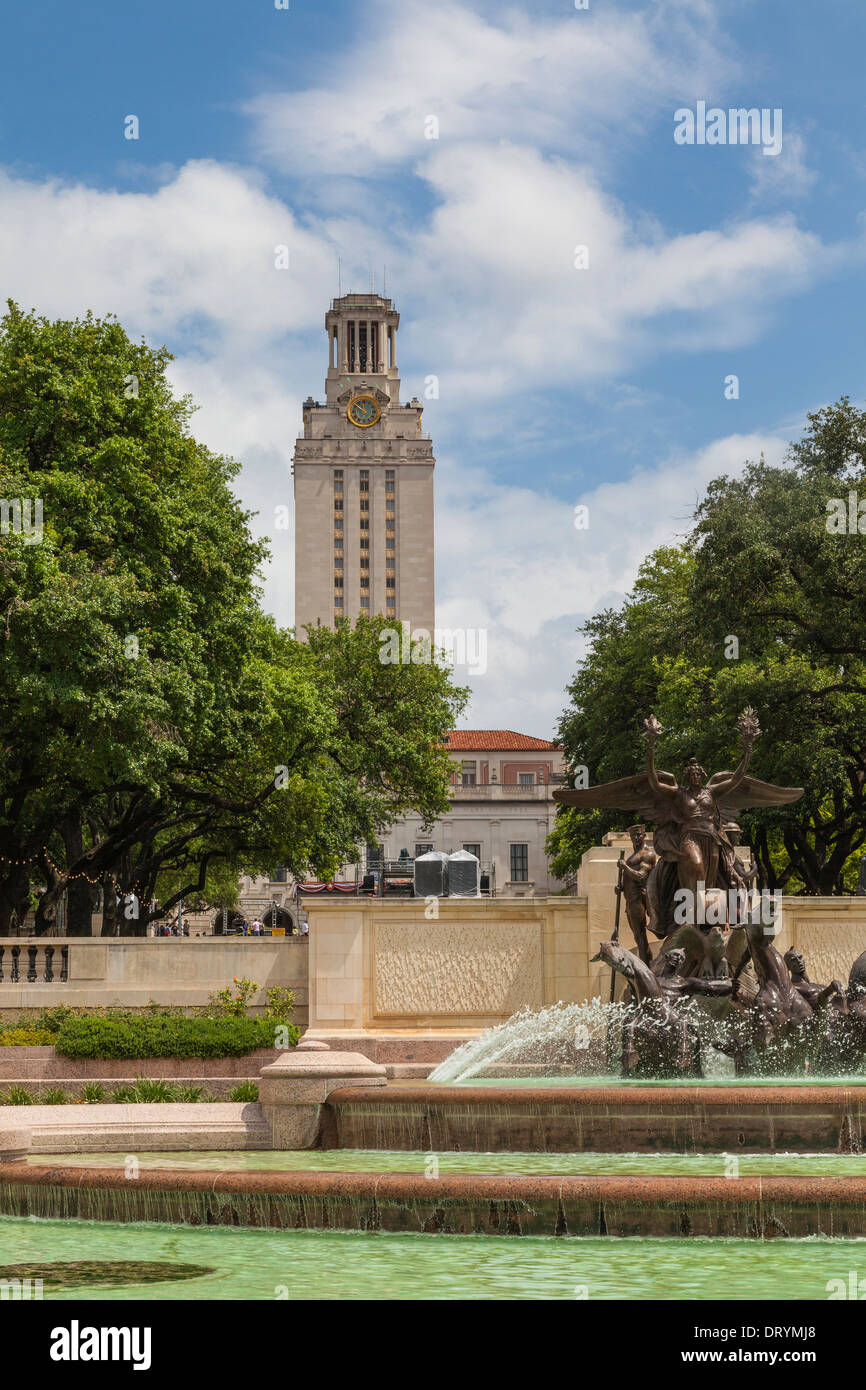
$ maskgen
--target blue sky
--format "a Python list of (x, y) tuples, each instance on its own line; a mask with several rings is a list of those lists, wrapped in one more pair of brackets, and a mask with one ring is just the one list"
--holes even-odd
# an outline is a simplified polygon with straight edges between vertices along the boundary
[[(582, 643), (576, 629), (596, 608), (620, 601), (646, 551), (681, 534), (707, 480), (761, 453), (779, 460), (809, 411), (847, 391), (859, 403), (866, 395), (862, 323), (866, 267), (866, 122), (861, 93), (866, 11), (860, 0), (664, 0), (640, 2), (545, 0), (514, 6), (454, 0), (291, 1), (287, 11), (266, 0), (68, 6), (53, 0), (6, 15), (0, 61), (0, 269), (3, 294), (50, 315), (116, 311), (130, 330), (173, 349), (175, 382), (198, 400), (197, 434), (244, 463), (239, 489), (273, 543), (265, 601), (284, 623), (292, 620), (291, 533), (274, 529), (276, 509), (291, 499), (290, 460), (304, 396), (321, 394), (326, 352), (323, 317), (342, 257), (344, 288), (381, 287), (382, 265), (402, 318), (400, 359), (406, 400), (436, 374), (440, 393), (424, 410), (437, 452), (437, 600), (442, 625), (488, 629), (488, 672), (475, 678), (470, 724), (550, 734)], [(679, 146), (673, 139), (675, 110), (696, 105), (782, 109), (783, 143), (776, 158), (747, 145)], [(290, 246), (290, 271), (274, 269), (275, 245)], [(574, 505), (589, 506), (589, 530), (573, 527)], [(139, 117), (140, 139), (124, 140), (124, 117)], [(725, 376), (739, 376), (739, 399), (725, 399)], [(574, 268), (576, 245), (588, 246), (589, 268)], [(439, 139), (424, 138), (430, 115), (439, 121)]]

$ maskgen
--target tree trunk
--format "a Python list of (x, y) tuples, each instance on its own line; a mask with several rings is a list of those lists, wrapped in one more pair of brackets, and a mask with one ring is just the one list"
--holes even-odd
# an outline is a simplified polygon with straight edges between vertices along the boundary
[(103, 896), (103, 906), (101, 936), (106, 937), (113, 937), (119, 935), (118, 910), (116, 899), (117, 895), (113, 880), (107, 874), (102, 880)]

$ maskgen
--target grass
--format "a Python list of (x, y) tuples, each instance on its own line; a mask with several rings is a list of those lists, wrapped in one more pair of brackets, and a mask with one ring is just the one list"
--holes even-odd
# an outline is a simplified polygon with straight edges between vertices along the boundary
[(256, 1102), (259, 1098), (259, 1088), (257, 1084), (250, 1080), (246, 1080), (239, 1083), (232, 1088), (229, 1093), (229, 1100), (233, 1102)]

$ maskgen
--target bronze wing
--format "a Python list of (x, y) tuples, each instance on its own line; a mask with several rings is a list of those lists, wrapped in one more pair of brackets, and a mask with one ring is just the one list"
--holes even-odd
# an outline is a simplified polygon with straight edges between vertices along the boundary
[[(672, 819), (672, 808), (669, 800), (656, 794), (651, 787), (646, 772), (632, 776), (582, 789), (563, 788), (553, 792), (553, 799), (560, 804), (591, 809), (614, 809), (631, 812), (638, 812), (641, 816), (661, 825)], [(660, 781), (674, 788), (678, 785), (672, 774), (660, 771), (656, 774)]]
[(783, 787), (768, 783), (754, 777), (746, 776), (734, 790), (725, 795), (719, 796), (715, 790), (718, 785), (734, 776), (733, 771), (721, 771), (713, 776), (707, 784), (708, 789), (716, 794), (718, 807), (723, 816), (732, 816), (736, 811), (758, 807), (775, 807), (792, 803), (804, 795), (804, 787)]

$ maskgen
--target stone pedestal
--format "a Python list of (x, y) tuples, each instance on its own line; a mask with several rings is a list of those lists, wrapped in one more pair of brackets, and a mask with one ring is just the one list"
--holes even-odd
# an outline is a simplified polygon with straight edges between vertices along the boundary
[(277, 1061), (263, 1068), (260, 1073), (260, 1103), (272, 1131), (274, 1149), (305, 1149), (315, 1147), (320, 1137), (323, 1106), (331, 1092), (346, 1086), (385, 1086), (387, 1069), (359, 1053), (332, 1050), (319, 1040), (304, 1041)]

